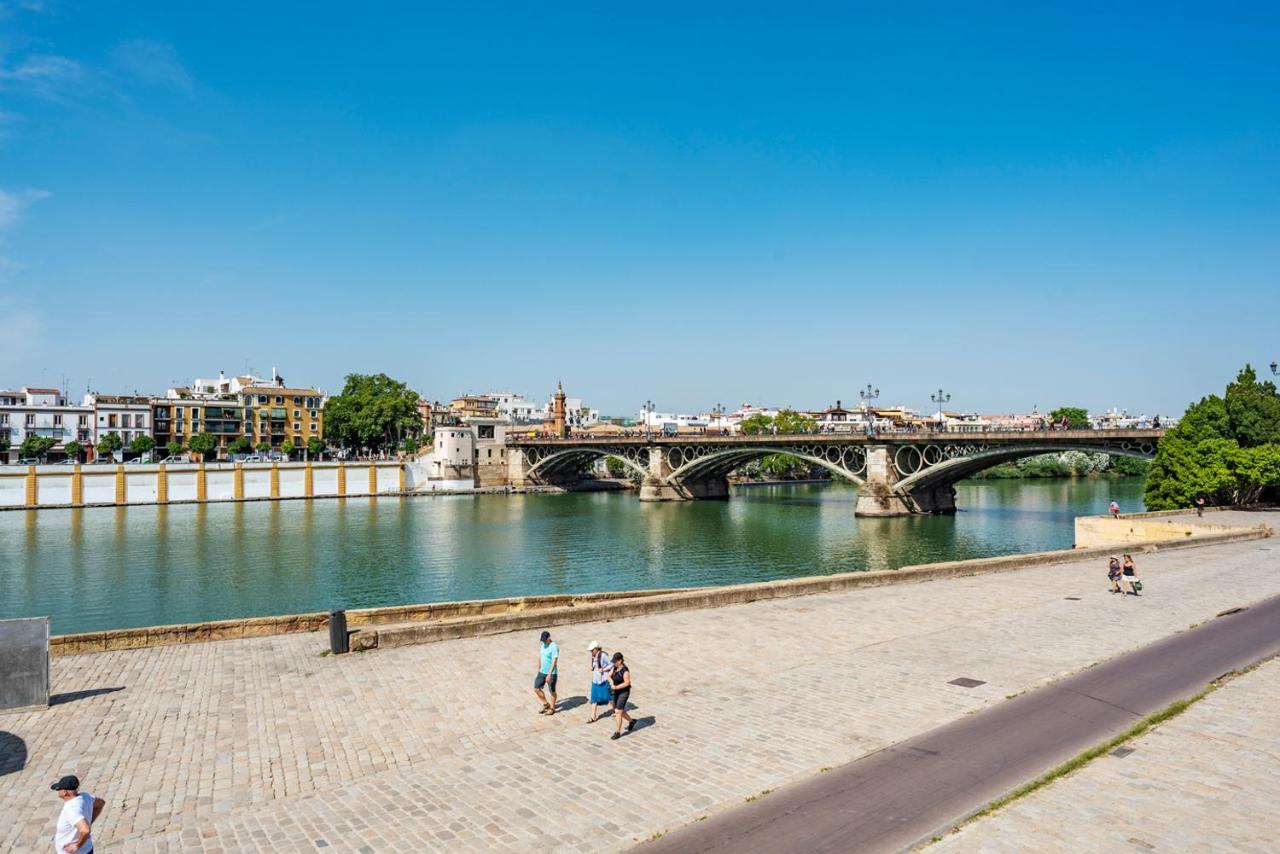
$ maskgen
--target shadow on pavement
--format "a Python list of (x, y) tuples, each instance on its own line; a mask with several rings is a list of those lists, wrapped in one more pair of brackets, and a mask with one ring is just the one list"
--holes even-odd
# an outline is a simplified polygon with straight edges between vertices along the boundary
[(0, 776), (2, 776), (19, 771), (25, 766), (28, 754), (25, 742), (21, 737), (9, 732), (0, 730)]
[(49, 706), (53, 706), (71, 702), (95, 696), (112, 693), (125, 690), (125, 686), (117, 686), (54, 694), (49, 697)]
[(557, 703), (557, 713), (570, 710), (587, 704), (587, 697), (583, 695), (563, 699)]

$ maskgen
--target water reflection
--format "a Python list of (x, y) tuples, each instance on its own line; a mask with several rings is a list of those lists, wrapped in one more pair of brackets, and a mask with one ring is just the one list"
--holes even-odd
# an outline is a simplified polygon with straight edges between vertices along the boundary
[(841, 486), (780, 486), (739, 489), (731, 500), (672, 504), (640, 504), (632, 494), (346, 499), (0, 512), (0, 617), (50, 614), (57, 632), (380, 605), (545, 593), (704, 585), (903, 566), (925, 562), (1071, 546), (1073, 516), (1101, 510), (1114, 497), (1127, 509), (1140, 508), (1140, 481), (993, 482), (960, 486), (958, 516), (854, 520), (855, 490)]

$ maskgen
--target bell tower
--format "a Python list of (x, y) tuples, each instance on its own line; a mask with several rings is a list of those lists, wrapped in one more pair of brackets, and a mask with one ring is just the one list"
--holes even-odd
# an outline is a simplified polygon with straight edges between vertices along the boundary
[(568, 434), (566, 422), (566, 406), (565, 408), (566, 397), (561, 382), (558, 381), (556, 392), (553, 399), (553, 431), (557, 437), (566, 437)]

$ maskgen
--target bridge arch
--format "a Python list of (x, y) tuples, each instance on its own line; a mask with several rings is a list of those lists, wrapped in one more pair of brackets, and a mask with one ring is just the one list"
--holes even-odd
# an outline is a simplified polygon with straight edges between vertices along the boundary
[(524, 451), (526, 460), (529, 464), (527, 475), (545, 478), (550, 478), (577, 473), (584, 463), (597, 459), (611, 457), (618, 459), (631, 471), (643, 477), (648, 476), (648, 465), (647, 450), (642, 448), (622, 447), (574, 446), (574, 447), (549, 449), (529, 448)]
[(731, 472), (752, 461), (774, 455), (787, 455), (809, 462), (860, 485), (864, 482), (866, 470), (866, 452), (862, 446), (816, 445), (810, 446), (773, 446), (769, 445), (735, 446), (727, 448), (698, 445), (664, 447), (667, 463), (671, 470), (668, 481), (674, 484), (691, 482), (705, 479), (727, 477)]
[[(1132, 442), (1055, 444), (988, 447), (980, 444), (971, 446), (901, 445), (895, 448), (891, 457), (900, 478), (893, 486), (895, 492), (903, 494), (951, 485), (984, 470), (1000, 464), (1039, 455), (1076, 451), (1121, 455), (1150, 460), (1154, 455), (1156, 443), (1151, 441)], [(910, 466), (911, 455), (902, 453), (911, 448), (917, 449), (919, 466)], [(908, 471), (901, 467), (904, 462)]]

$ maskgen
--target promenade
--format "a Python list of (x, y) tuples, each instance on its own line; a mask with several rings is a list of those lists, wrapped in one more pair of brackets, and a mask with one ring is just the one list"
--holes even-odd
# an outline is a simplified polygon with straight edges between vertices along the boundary
[[(551, 628), (562, 650), (561, 715), (540, 717), (530, 688), (537, 661), (537, 634), (506, 634), (338, 657), (321, 656), (325, 641), (320, 635), (283, 636), (55, 658), (55, 705), (45, 712), (0, 716), (0, 847), (25, 851), (47, 846), (58, 804), (47, 786), (61, 774), (74, 773), (109, 805), (94, 834), (106, 851), (166, 851), (619, 850), (998, 702), (1014, 694), (1200, 623), (1225, 610), (1280, 593), (1280, 549), (1272, 539), (1138, 556), (1147, 591), (1142, 598), (1111, 596), (1100, 561), (1082, 561), (1004, 573)], [(633, 669), (636, 732), (612, 743), (610, 723), (585, 724), (586, 646), (593, 639), (624, 653)], [(1253, 523), (1277, 524), (1276, 514), (1250, 514)], [(950, 683), (961, 676), (983, 682), (969, 689)], [(1256, 788), (1231, 795), (1238, 799), (1263, 796)]]

